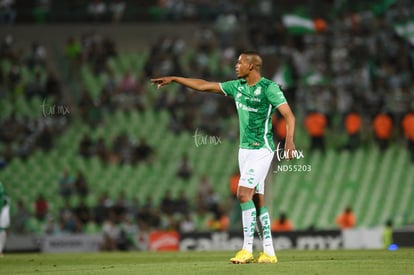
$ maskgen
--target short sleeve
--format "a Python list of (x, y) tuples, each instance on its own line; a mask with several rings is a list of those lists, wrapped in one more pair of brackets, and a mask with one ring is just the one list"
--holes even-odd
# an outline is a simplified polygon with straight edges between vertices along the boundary
[(273, 83), (269, 85), (267, 90), (266, 91), (266, 96), (270, 103), (276, 108), (285, 103), (287, 103), (287, 101), (282, 91), (278, 85), (274, 83)]
[(233, 96), (237, 93), (238, 89), (237, 91), (238, 84), (239, 85), (237, 80), (232, 80), (230, 81), (219, 83), (221, 89), (226, 96)]

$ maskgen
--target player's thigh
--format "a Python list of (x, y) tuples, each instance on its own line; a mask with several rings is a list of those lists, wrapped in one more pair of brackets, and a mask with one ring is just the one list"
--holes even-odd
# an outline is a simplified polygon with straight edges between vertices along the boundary
[(247, 150), (239, 149), (242, 150), (239, 154), (240, 168), (241, 175), (240, 176), (239, 186), (241, 186), (253, 189), (257, 189), (258, 185), (264, 183), (269, 168), (273, 157), (273, 152), (267, 149)]

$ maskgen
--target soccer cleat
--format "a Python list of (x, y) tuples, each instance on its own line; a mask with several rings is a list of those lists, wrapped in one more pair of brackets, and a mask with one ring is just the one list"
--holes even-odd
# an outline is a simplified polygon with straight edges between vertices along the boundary
[(278, 259), (277, 259), (276, 255), (272, 256), (270, 256), (263, 252), (261, 252), (258, 257), (256, 261), (258, 263), (277, 263)]
[(253, 254), (244, 249), (242, 249), (236, 253), (235, 257), (231, 258), (230, 261), (235, 264), (244, 264), (253, 262), (254, 260)]

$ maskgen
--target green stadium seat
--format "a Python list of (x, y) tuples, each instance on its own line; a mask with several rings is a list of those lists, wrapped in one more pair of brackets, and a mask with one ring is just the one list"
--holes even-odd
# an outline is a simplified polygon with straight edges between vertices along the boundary
[(26, 228), (32, 233), (37, 234), (41, 234), (43, 230), (43, 223), (36, 219), (37, 218), (32, 217), (27, 221)]
[(94, 222), (89, 222), (85, 225), (84, 229), (85, 233), (90, 234), (94, 234), (101, 233), (102, 231), (102, 227), (97, 224)]
[(0, 119), (2, 119), (8, 117), (12, 112), (14, 108), (12, 102), (11, 102), (8, 100), (0, 100)]
[(82, 77), (85, 87), (92, 99), (97, 99), (100, 94), (101, 90), (102, 87), (100, 86), (99, 81), (93, 74), (89, 66), (85, 65), (84, 64), (81, 68), (81, 73)]
[(116, 58), (114, 57), (109, 57), (111, 58), (107, 59), (107, 64), (108, 68), (114, 72), (114, 73), (118, 74), (120, 71), (119, 67), (118, 69), (118, 63), (117, 65)]

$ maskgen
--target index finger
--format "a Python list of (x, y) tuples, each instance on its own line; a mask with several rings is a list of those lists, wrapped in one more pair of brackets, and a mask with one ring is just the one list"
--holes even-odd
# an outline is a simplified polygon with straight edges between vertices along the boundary
[(149, 80), (154, 84), (163, 82), (162, 81), (162, 79), (160, 78), (157, 78)]

